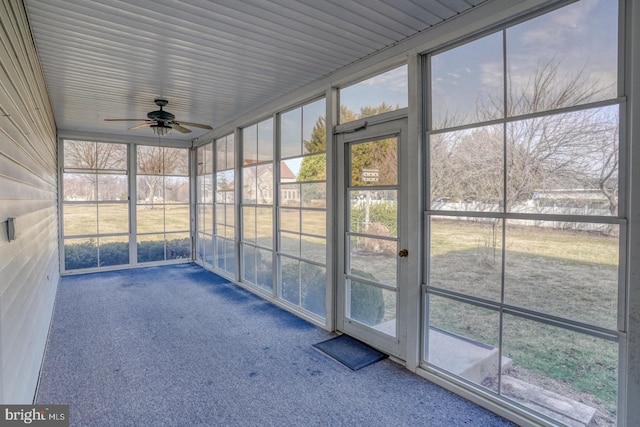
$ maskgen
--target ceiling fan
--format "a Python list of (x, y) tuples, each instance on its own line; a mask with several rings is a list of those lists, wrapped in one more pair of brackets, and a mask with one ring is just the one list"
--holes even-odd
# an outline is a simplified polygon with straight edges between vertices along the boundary
[(168, 104), (168, 100), (161, 98), (155, 98), (154, 103), (161, 108), (160, 109), (147, 113), (147, 119), (105, 119), (105, 121), (143, 121), (146, 122), (132, 127), (127, 130), (135, 130), (147, 127), (151, 128), (157, 136), (163, 136), (173, 129), (182, 133), (189, 133), (192, 131), (185, 126), (210, 130), (213, 128), (208, 125), (196, 123), (180, 121), (176, 121), (175, 116), (171, 113), (162, 109)]

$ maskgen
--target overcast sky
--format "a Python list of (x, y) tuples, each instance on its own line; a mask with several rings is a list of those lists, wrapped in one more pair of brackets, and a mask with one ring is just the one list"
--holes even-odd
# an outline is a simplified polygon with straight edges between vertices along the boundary
[[(583, 0), (506, 29), (506, 49), (507, 65), (513, 85), (526, 85), (531, 81), (537, 66), (552, 62), (559, 65), (559, 76), (569, 79), (574, 77), (584, 69), (582, 79), (612, 88), (602, 97), (611, 98), (616, 97), (617, 41), (617, 0)], [(433, 115), (434, 123), (439, 123), (446, 115), (449, 119), (456, 114), (460, 125), (470, 120), (463, 120), (462, 116), (470, 117), (474, 115), (477, 101), (487, 103), (489, 98), (503, 100), (503, 32), (498, 32), (432, 56), (432, 96), (434, 108)]]
[(378, 75), (359, 83), (343, 88), (340, 92), (340, 103), (352, 111), (358, 113), (363, 106), (379, 106), (384, 102), (394, 107), (405, 108), (408, 104), (408, 91), (407, 66), (404, 65), (400, 67)]

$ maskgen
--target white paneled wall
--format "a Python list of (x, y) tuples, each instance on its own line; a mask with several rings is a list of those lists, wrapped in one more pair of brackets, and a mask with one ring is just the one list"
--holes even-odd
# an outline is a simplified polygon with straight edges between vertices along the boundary
[[(44, 350), (59, 278), (56, 143), (56, 129), (41, 71), (29, 30), (22, 2), (18, 0), (0, 2), (0, 122), (0, 403), (32, 403)], [(6, 230), (6, 218), (16, 218), (16, 240), (9, 242)]]

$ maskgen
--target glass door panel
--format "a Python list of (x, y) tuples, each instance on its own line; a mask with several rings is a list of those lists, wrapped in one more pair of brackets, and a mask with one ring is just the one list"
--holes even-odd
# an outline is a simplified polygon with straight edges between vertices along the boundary
[(402, 214), (399, 201), (402, 197), (399, 157), (399, 152), (404, 136), (405, 119), (370, 126), (360, 132), (339, 135), (340, 159), (338, 165), (344, 165), (340, 173), (340, 185), (344, 192), (339, 204), (343, 217), (340, 231), (342, 275), (338, 285), (339, 309), (338, 327), (341, 331), (392, 355), (401, 356), (399, 333), (402, 315), (399, 311), (399, 285), (405, 275), (400, 253), (406, 238), (399, 233)]

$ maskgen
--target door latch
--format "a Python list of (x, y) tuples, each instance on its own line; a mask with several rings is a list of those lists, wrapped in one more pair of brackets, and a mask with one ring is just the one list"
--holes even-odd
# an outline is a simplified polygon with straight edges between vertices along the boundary
[(401, 250), (400, 250), (398, 254), (400, 258), (401, 257), (407, 257), (408, 255), (408, 251), (407, 249), (403, 249)]

